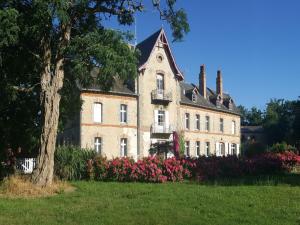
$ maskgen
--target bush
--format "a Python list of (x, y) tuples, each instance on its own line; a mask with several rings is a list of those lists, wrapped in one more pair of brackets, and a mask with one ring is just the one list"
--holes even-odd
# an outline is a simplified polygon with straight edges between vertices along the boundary
[(297, 150), (294, 146), (290, 145), (289, 145), (285, 142), (280, 142), (282, 143), (277, 143), (272, 145), (268, 150), (269, 152), (278, 153), (282, 153), (287, 151), (296, 152)]
[(263, 145), (265, 144), (259, 143), (248, 143), (250, 144), (245, 144), (243, 147), (242, 155), (246, 157), (251, 157), (255, 156), (259, 154), (263, 154), (263, 153), (267, 152), (267, 146)]
[(55, 175), (64, 180), (78, 180), (83, 179), (89, 177), (90, 174), (88, 174), (89, 170), (88, 169), (87, 161), (91, 159), (95, 158), (96, 154), (93, 150), (85, 149), (81, 149), (80, 147), (70, 146), (63, 146), (57, 148), (55, 154), (54, 171)]

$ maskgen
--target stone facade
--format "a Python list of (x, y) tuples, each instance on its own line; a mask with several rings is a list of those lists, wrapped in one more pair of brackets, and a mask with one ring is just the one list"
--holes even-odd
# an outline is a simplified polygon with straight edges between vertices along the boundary
[[(176, 64), (164, 31), (160, 30), (138, 45), (142, 53), (138, 76), (134, 83), (134, 87), (125, 91), (118, 91), (104, 92), (96, 88), (83, 90), (80, 95), (83, 102), (79, 120), (79, 145), (83, 148), (97, 148), (101, 153), (109, 158), (123, 156), (126, 147), (126, 155), (136, 159), (149, 155), (149, 150), (172, 142), (173, 132), (177, 132), (185, 140), (187, 155), (194, 156), (212, 154), (220, 155), (239, 154), (240, 134), (240, 116), (234, 105), (233, 101), (228, 95), (218, 94), (209, 89), (205, 89), (206, 95), (202, 96), (199, 90), (199, 86), (184, 83), (182, 75)], [(122, 107), (126, 107), (126, 122), (122, 122)], [(217, 85), (221, 85), (217, 89), (222, 91), (222, 77), (218, 77)], [(94, 114), (101, 112), (96, 119)], [(187, 128), (187, 113), (189, 126)], [(209, 116), (209, 125), (206, 121)], [(94, 111), (97, 106), (99, 111)], [(209, 126), (208, 131), (205, 126)], [(209, 152), (207, 146), (209, 142)]]

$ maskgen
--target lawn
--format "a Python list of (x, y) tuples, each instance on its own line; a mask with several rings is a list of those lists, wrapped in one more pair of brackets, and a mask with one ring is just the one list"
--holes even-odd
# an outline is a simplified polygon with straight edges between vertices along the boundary
[(82, 181), (73, 183), (77, 188), (75, 192), (61, 194), (51, 197), (35, 199), (0, 199), (0, 224), (46, 224), (115, 224), (119, 225), (132, 224), (181, 224), (185, 225), (192, 224), (273, 224), (296, 224), (300, 225), (300, 187), (299, 182), (293, 183), (285, 182), (278, 184), (271, 182), (252, 184), (224, 183), (200, 185), (196, 183), (176, 183), (156, 184), (134, 183), (96, 182), (88, 182)]

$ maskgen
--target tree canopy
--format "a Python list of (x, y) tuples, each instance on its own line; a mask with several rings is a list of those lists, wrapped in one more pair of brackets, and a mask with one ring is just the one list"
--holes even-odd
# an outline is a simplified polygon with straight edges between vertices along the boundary
[[(0, 121), (0, 131), (6, 134), (0, 141), (5, 142), (14, 142), (19, 135), (21, 141), (28, 138), (21, 133), (41, 134), (28, 145), (35, 143), (39, 145), (38, 167), (34, 174), (32, 179), (36, 184), (44, 186), (51, 184), (53, 173), (53, 161), (57, 132), (59, 125), (59, 118), (66, 118), (65, 114), (74, 114), (76, 107), (73, 100), (76, 94), (78, 85), (85, 86), (96, 81), (101, 88), (107, 89), (112, 85), (113, 77), (118, 77), (123, 80), (132, 79), (137, 75), (137, 61), (139, 53), (134, 49), (128, 48), (128, 34), (104, 28), (103, 22), (106, 18), (115, 17), (121, 25), (131, 25), (134, 21), (134, 14), (145, 10), (144, 0), (51, 0), (47, 1), (41, 0), (0, 0), (0, 78), (1, 96), (4, 100), (0, 104), (0, 109), (4, 116)], [(152, 6), (159, 12), (160, 18), (167, 21), (170, 25), (174, 41), (181, 40), (189, 30), (186, 14), (183, 9), (176, 9), (176, 0), (152, 0)], [(98, 70), (96, 77), (91, 77), (91, 70), (97, 66)], [(16, 127), (11, 127), (13, 121), (17, 121)], [(64, 102), (63, 107), (59, 102)]]

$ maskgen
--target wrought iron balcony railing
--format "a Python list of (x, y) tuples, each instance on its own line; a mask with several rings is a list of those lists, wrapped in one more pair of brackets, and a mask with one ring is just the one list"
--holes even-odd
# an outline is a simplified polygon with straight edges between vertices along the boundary
[(164, 124), (160, 123), (154, 123), (153, 125), (152, 123), (151, 129), (151, 133), (154, 134), (169, 134), (173, 133), (174, 129), (175, 128), (171, 125), (163, 123)]
[(171, 92), (167, 92), (164, 90), (156, 89), (151, 92), (152, 101), (160, 101), (171, 102), (172, 100), (172, 94)]

